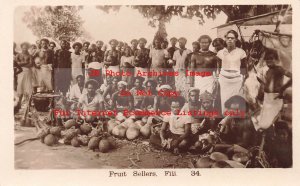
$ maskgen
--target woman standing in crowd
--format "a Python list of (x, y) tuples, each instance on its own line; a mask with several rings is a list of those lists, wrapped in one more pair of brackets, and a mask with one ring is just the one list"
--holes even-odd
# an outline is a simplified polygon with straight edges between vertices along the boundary
[(75, 42), (72, 47), (74, 49), (74, 53), (71, 54), (72, 70), (72, 77), (73, 83), (76, 83), (76, 80), (77, 76), (82, 75), (83, 75), (83, 68), (85, 60), (83, 55), (80, 54), (82, 48), (82, 44), (78, 42)]
[(179, 73), (178, 76), (175, 76), (175, 80), (176, 84), (175, 83), (176, 89), (177, 91), (181, 91), (181, 95), (186, 98), (187, 98), (187, 91), (189, 87), (187, 87), (187, 82), (185, 70), (186, 69), (185, 62), (188, 56), (191, 52), (190, 50), (185, 47), (187, 41), (185, 38), (181, 37), (178, 41), (179, 41), (179, 46), (180, 48), (174, 52), (173, 58), (174, 64), (174, 71), (176, 71)]
[(226, 33), (225, 38), (227, 47), (223, 49), (217, 53), (217, 57), (219, 57), (221, 61), (221, 69), (219, 77), (220, 89), (221, 99), (222, 111), (224, 114), (225, 108), (224, 103), (231, 97), (239, 94), (242, 89), (243, 83), (243, 79), (247, 78), (247, 73), (246, 54), (243, 49), (237, 47), (236, 43), (238, 40), (238, 34), (235, 30), (231, 30)]
[(22, 52), (18, 54), (17, 54), (15, 59), (17, 64), (22, 68), (22, 72), (18, 74), (18, 78), (17, 91), (18, 94), (20, 99), (20, 102), (22, 102), (23, 95), (25, 98), (29, 98), (29, 97), (32, 93), (33, 89), (32, 84), (32, 72), (31, 68), (33, 65), (32, 61), (32, 57), (29, 53), (28, 51), (30, 44), (26, 42), (24, 43), (22, 43), (21, 46)]

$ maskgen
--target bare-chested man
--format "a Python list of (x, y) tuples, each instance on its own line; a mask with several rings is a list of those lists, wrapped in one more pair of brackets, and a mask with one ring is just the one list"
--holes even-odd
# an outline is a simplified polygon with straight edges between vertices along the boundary
[(194, 77), (192, 83), (191, 81), (191, 86), (195, 87), (200, 89), (200, 94), (206, 91), (210, 92), (211, 94), (213, 91), (213, 85), (215, 81), (215, 79), (213, 75), (217, 70), (218, 64), (218, 60), (215, 53), (209, 50), (209, 46), (210, 46), (212, 40), (211, 39), (208, 35), (202, 35), (199, 39), (200, 47), (201, 49), (199, 53), (194, 53), (194, 55), (192, 55), (191, 62), (191, 72), (198, 72), (202, 73), (198, 75), (186, 74)]

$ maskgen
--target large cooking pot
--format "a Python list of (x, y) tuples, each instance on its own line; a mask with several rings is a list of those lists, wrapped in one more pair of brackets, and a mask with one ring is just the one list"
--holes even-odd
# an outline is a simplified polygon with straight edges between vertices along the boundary
[(55, 97), (59, 96), (61, 95), (57, 95), (52, 93), (38, 93), (34, 95), (33, 95), (32, 99), (34, 104), (34, 108), (35, 107), (37, 111), (44, 112), (45, 112), (49, 111), (50, 107), (49, 108), (51, 100), (51, 99)]

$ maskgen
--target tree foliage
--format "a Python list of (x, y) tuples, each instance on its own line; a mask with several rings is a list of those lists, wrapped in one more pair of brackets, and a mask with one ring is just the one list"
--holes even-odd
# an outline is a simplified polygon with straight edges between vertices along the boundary
[(48, 37), (53, 39), (57, 41), (62, 38), (69, 39), (67, 40), (73, 41), (82, 35), (83, 31), (82, 27), (83, 21), (79, 14), (79, 10), (83, 7), (69, 6), (54, 6), (36, 7), (34, 6), (28, 11), (24, 14), (23, 20), (32, 31), (34, 35), (40, 38), (44, 37)]
[[(277, 10), (284, 5), (201, 5), (179, 6), (155, 5), (135, 5), (131, 6), (128, 6), (136, 10), (145, 18), (149, 20), (149, 25), (153, 27), (159, 27), (156, 35), (160, 35), (165, 38), (167, 35), (165, 28), (165, 23), (170, 22), (173, 16), (178, 16), (185, 19), (191, 19), (195, 17), (198, 19), (199, 24), (205, 23), (205, 17), (209, 19), (215, 19), (218, 14), (222, 12), (227, 15), (227, 22), (234, 20), (256, 15), (276, 10)], [(97, 6), (97, 8), (103, 11), (108, 13), (111, 11), (119, 11), (121, 6)]]

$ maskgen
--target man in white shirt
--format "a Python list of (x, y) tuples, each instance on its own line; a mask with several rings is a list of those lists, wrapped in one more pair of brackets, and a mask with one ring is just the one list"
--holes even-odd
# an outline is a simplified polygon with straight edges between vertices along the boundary
[(83, 75), (78, 75), (76, 78), (77, 83), (72, 86), (70, 90), (70, 94), (69, 99), (74, 101), (78, 101), (82, 94), (86, 93), (86, 89), (84, 87), (84, 79)]

